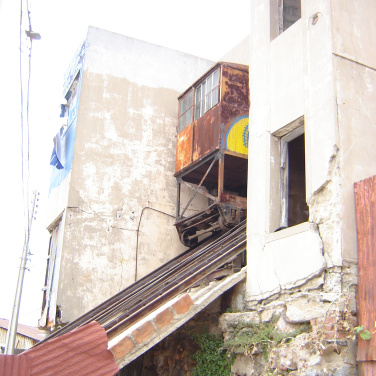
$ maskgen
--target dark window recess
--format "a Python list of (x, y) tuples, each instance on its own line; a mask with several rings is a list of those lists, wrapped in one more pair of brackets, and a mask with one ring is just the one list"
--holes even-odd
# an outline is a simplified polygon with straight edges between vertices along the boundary
[(287, 30), (290, 26), (292, 26), (295, 22), (301, 18), (301, 1), (299, 0), (283, 0), (283, 31)]
[(272, 41), (274, 39), (285, 31), (297, 21), (301, 18), (301, 0), (270, 0), (270, 35)]
[(304, 133), (288, 143), (288, 211), (288, 227), (293, 226), (308, 221), (309, 217), (309, 212), (306, 200), (306, 189), (305, 158)]

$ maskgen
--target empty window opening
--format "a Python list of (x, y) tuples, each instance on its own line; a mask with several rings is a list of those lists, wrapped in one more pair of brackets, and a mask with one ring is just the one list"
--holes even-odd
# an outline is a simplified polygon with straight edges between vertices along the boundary
[(309, 217), (309, 212), (306, 200), (306, 182), (305, 159), (304, 132), (302, 127), (281, 139), (281, 169), (282, 167), (281, 182), (282, 210), (281, 211), (281, 227), (290, 227), (308, 221)]
[(301, 0), (270, 0), (270, 24), (271, 40), (272, 40), (281, 34), (301, 18)]

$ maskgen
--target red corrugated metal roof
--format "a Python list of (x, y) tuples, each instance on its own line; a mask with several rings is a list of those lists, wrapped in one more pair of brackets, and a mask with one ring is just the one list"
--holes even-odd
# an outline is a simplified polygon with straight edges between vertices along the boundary
[(46, 376), (50, 375), (69, 376), (74, 375), (87, 376), (109, 376), (117, 374), (119, 369), (112, 353), (107, 349), (108, 341), (105, 331), (97, 322), (92, 322), (88, 324), (26, 351), (20, 355), (12, 356), (14, 358), (25, 358), (29, 363), (28, 368), (28, 373), (17, 373), (14, 369), (19, 369), (22, 362), (22, 367), (25, 367), (23, 360), (7, 360), (9, 365), (5, 368), (5, 372), (0, 375), (9, 376), (23, 375), (38, 376)]
[[(44, 339), (46, 337), (46, 333), (45, 332), (34, 327), (22, 324), (18, 324), (17, 327), (17, 334), (33, 339), (36, 341), (40, 341)], [(0, 319), (0, 327), (7, 329), (9, 324), (9, 320), (1, 318)]]
[(0, 376), (30, 376), (30, 370), (31, 368), (30, 361), (27, 357), (23, 357), (14, 355), (0, 355)]

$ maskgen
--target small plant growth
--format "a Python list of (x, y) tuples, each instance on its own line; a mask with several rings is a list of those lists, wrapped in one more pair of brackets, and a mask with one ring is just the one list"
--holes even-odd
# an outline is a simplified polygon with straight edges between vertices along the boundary
[(246, 355), (250, 355), (262, 352), (267, 359), (267, 354), (270, 349), (280, 343), (291, 340), (302, 333), (311, 331), (311, 326), (307, 324), (303, 325), (291, 332), (286, 333), (281, 331), (276, 328), (276, 322), (278, 318), (270, 322), (257, 324), (255, 323), (251, 323), (239, 325), (234, 332), (232, 338), (226, 341), (222, 347), (231, 353), (242, 353)]
[[(354, 328), (355, 333), (360, 335), (361, 338), (365, 340), (370, 340), (371, 338), (371, 333), (368, 329), (364, 329), (364, 325), (362, 325)], [(376, 327), (376, 322), (375, 325)]]
[(228, 356), (223, 348), (223, 341), (222, 339), (210, 334), (205, 334), (201, 335), (194, 335), (194, 339), (199, 346), (201, 348), (193, 354), (192, 357), (196, 364), (192, 374), (194, 376), (229, 376), (231, 373), (231, 366), (234, 360), (234, 356)]

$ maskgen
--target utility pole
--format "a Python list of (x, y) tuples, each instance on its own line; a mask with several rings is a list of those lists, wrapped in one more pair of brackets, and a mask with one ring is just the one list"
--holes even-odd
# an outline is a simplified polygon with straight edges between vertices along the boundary
[(35, 190), (34, 195), (33, 206), (31, 214), (31, 217), (28, 222), (28, 226), (25, 233), (25, 237), (22, 255), (20, 265), (18, 278), (14, 302), (11, 319), (9, 324), (7, 333), (6, 340), (5, 354), (10, 355), (14, 354), (14, 350), (17, 331), (19, 313), (21, 298), (24, 277), (29, 251), (29, 245), (31, 228), (34, 217), (34, 214), (36, 214), (35, 210), (38, 206), (37, 203), (39, 200), (39, 191), (38, 194)]

